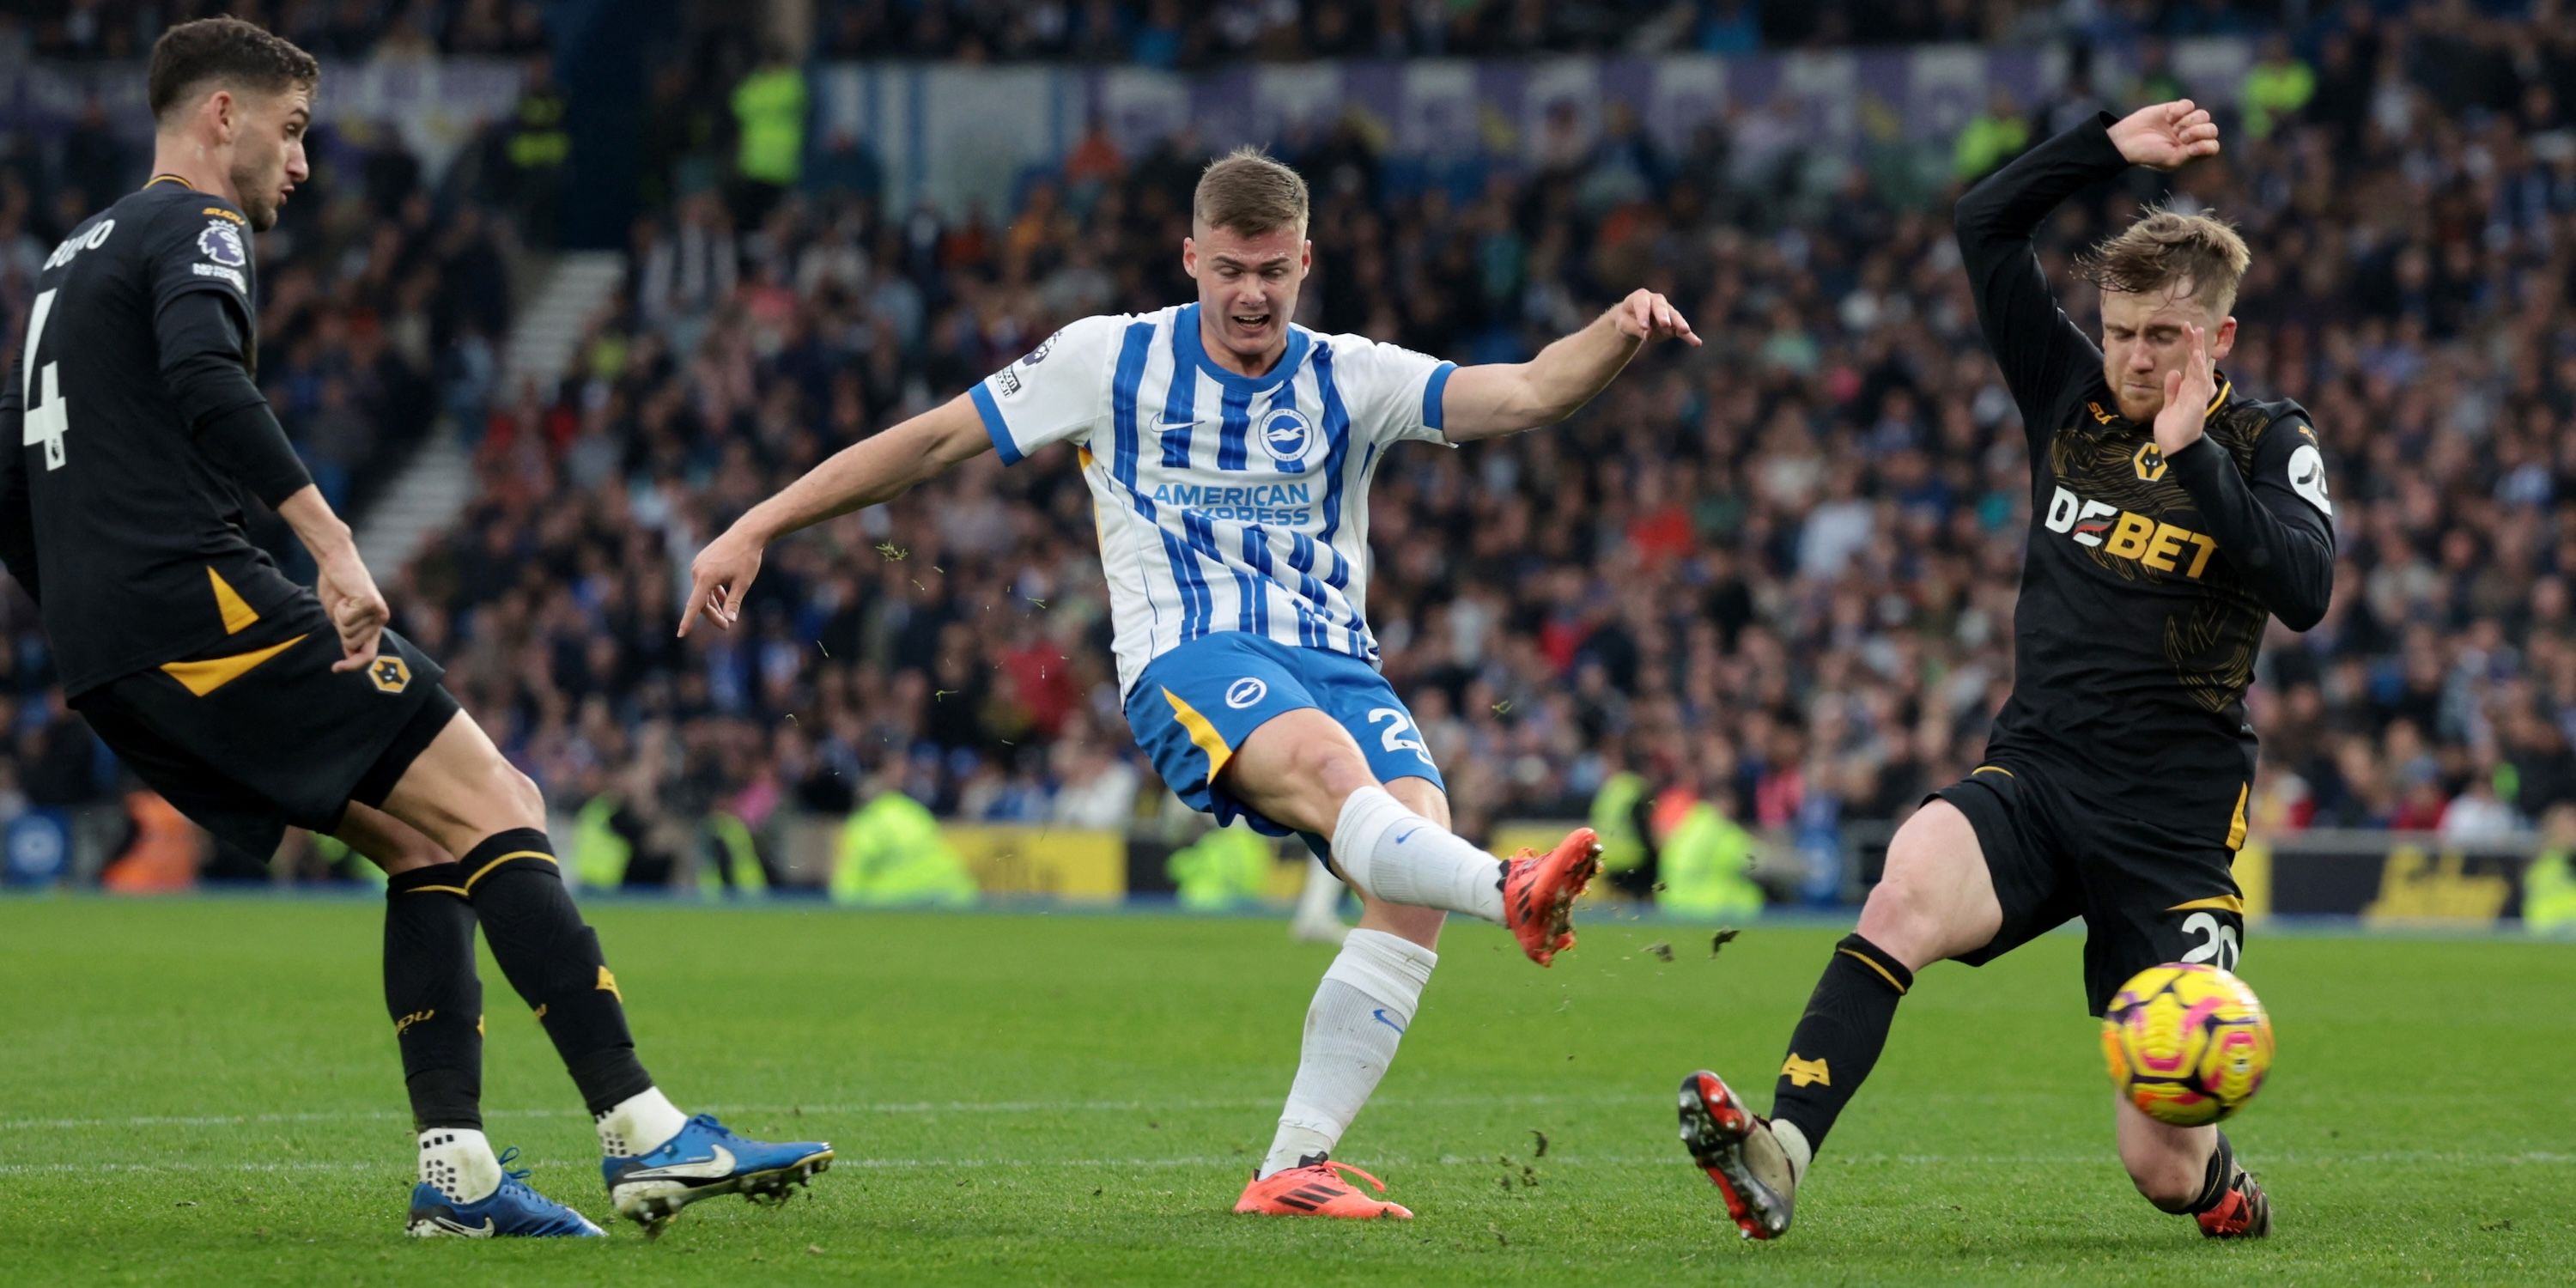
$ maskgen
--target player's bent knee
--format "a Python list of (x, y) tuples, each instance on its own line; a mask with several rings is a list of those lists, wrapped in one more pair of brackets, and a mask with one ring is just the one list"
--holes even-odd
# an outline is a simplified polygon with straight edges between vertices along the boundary
[(339, 828), (331, 834), (360, 853), (390, 876), (451, 861), (452, 856), (420, 832), (379, 810), (354, 801), (348, 805)]
[(514, 826), (543, 829), (545, 825), (545, 804), (542, 790), (531, 777), (503, 760), (499, 765), (502, 798), (512, 803), (515, 815)]
[(1999, 926), (1999, 915), (1990, 912), (1981, 917), (1950, 892), (1919, 878), (1896, 878), (1873, 889), (1863, 909), (1857, 932), (1913, 970), (1975, 949), (1990, 941)]
[(1321, 737), (1302, 738), (1290, 748), (1284, 771), (1298, 781), (1313, 784), (1337, 796), (1372, 782), (1365, 757), (1345, 735), (1339, 738)]
[(1299, 830), (1329, 835), (1336, 824), (1341, 801), (1352, 791), (1374, 783), (1366, 761), (1347, 731), (1322, 712), (1310, 708), (1288, 712), (1261, 725), (1244, 742), (1224, 771), (1226, 784), (1234, 794), (1268, 818)]
[(1857, 932), (1915, 970), (1950, 954), (1944, 947), (1949, 936), (1943, 920), (1918, 883), (1899, 877), (1890, 877), (1873, 888), (1865, 901)]
[(1884, 875), (1865, 903), (1859, 932), (1916, 970), (1933, 961), (1973, 950), (1991, 940), (2001, 925), (2001, 913), (1974, 829), (1956, 807), (1935, 800), (1907, 822), (1890, 844)]

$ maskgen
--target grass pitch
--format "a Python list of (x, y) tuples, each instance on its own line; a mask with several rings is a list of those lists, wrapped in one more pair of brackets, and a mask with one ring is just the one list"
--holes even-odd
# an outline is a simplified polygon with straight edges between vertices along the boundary
[[(1991, 967), (1927, 970), (1868, 1089), (1841, 1122), (1782, 1243), (1744, 1244), (1674, 1140), (1673, 1090), (1688, 1069), (1715, 1066), (1760, 1099), (1835, 931), (1755, 926), (1712, 959), (1705, 929), (1592, 919), (1579, 950), (1541, 972), (1490, 927), (1457, 924), (1404, 1054), (1339, 1153), (1385, 1178), (1419, 1220), (1360, 1224), (1235, 1218), (1227, 1211), (1267, 1137), (1292, 1070), (1303, 1008), (1331, 950), (1287, 944), (1278, 922), (1080, 915), (876, 915), (798, 908), (715, 910), (605, 903), (593, 907), (650, 1069), (684, 1107), (716, 1109), (749, 1135), (834, 1141), (837, 1166), (783, 1211), (722, 1199), (693, 1208), (657, 1243), (617, 1225), (608, 1241), (487, 1244), (401, 1239), (412, 1143), (378, 980), (378, 909), (372, 902), (0, 900), (0, 1270), (10, 1282), (671, 1284), (861, 1280), (879, 1283), (1844, 1283), (2283, 1284), (2568, 1282), (2576, 1257), (2575, 947), (2498, 941), (2255, 935), (2244, 970), (2274, 1012), (2282, 1052), (2271, 1085), (2230, 1131), (2275, 1198), (2278, 1234), (2266, 1244), (2216, 1245), (2134, 1197), (2110, 1150), (2110, 1106), (2070, 936), (2052, 936)], [(526, 1150), (540, 1188), (610, 1224), (587, 1120), (548, 1045), (487, 960), (489, 1133)]]

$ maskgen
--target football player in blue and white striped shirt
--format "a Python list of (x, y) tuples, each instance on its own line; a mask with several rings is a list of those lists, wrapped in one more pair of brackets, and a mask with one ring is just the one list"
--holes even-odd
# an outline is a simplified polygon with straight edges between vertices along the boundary
[(1500, 861), (1450, 832), (1443, 781), (1403, 702), (1378, 673), (1379, 650), (1366, 622), (1368, 483), (1388, 446), (1408, 440), (1454, 445), (1560, 422), (1605, 388), (1648, 339), (1699, 340), (1664, 297), (1644, 289), (1524, 363), (1462, 367), (1357, 335), (1321, 335), (1290, 322), (1310, 261), (1307, 186), (1293, 170), (1248, 148), (1209, 165), (1198, 186), (1181, 263), (1200, 288), (1197, 302), (1157, 312), (1080, 319), (953, 401), (843, 450), (744, 516), (695, 558), (682, 633), (698, 615), (729, 629), (769, 542), (831, 517), (876, 505), (988, 449), (1013, 464), (1055, 442), (1070, 442), (1093, 495), (1127, 717), (1167, 784), (1194, 807), (1273, 835), (1300, 834), (1362, 897), (1365, 915), (1326, 974), (1309, 1011), (1301, 1060), (1272, 1148), (1235, 1210), (1283, 1215), (1410, 1216), (1405, 1208), (1354, 1191), (1327, 1156), (1384, 1073), (1428, 979), (1446, 912), (1504, 924), (1540, 965), (1573, 943), (1567, 911), (1594, 871), (1599, 845), (1580, 828), (1550, 854)]

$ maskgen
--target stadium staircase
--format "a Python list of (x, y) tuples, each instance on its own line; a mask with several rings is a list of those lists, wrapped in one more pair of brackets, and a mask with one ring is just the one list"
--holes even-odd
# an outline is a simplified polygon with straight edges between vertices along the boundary
[[(493, 395), (496, 401), (512, 399), (528, 382), (549, 391), (568, 369), (588, 323), (624, 284), (624, 261), (620, 252), (566, 252), (541, 271), (541, 283), (512, 327), (504, 348), (502, 370)], [(448, 526), (470, 501), (474, 485), (470, 440), (462, 427), (442, 418), (422, 447), (360, 521), (356, 537), (363, 559), (380, 581), (388, 581), (435, 535)]]

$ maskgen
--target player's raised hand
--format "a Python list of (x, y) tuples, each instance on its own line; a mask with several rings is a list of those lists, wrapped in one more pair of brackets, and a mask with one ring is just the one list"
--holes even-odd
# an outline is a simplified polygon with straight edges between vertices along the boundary
[(389, 618), (389, 608), (354, 548), (321, 563), (315, 589), (337, 632), (345, 656), (330, 668), (335, 672), (355, 671), (372, 663), (378, 656), (381, 634)]
[(2194, 324), (2185, 324), (2188, 353), (2182, 366), (2166, 373), (2164, 405), (2154, 420), (2154, 436), (2159, 454), (2167, 458), (2202, 438), (2206, 413), (2216, 389), (2213, 365), (2209, 355), (2207, 329)]
[(737, 619), (740, 606), (762, 563), (763, 544), (730, 528), (700, 552), (691, 564), (692, 585), (684, 604), (677, 635), (685, 637), (700, 614), (718, 628), (728, 631)]
[(1633, 292), (1612, 311), (1613, 321), (1622, 335), (1645, 341), (1677, 337), (1698, 348), (1702, 343), (1683, 316), (1662, 294), (1641, 288)]
[(2195, 158), (2217, 155), (2221, 149), (2218, 129), (2207, 110), (2198, 108), (2192, 100), (2185, 99), (2143, 107), (2111, 126), (2107, 133), (2129, 163), (2170, 171)]

